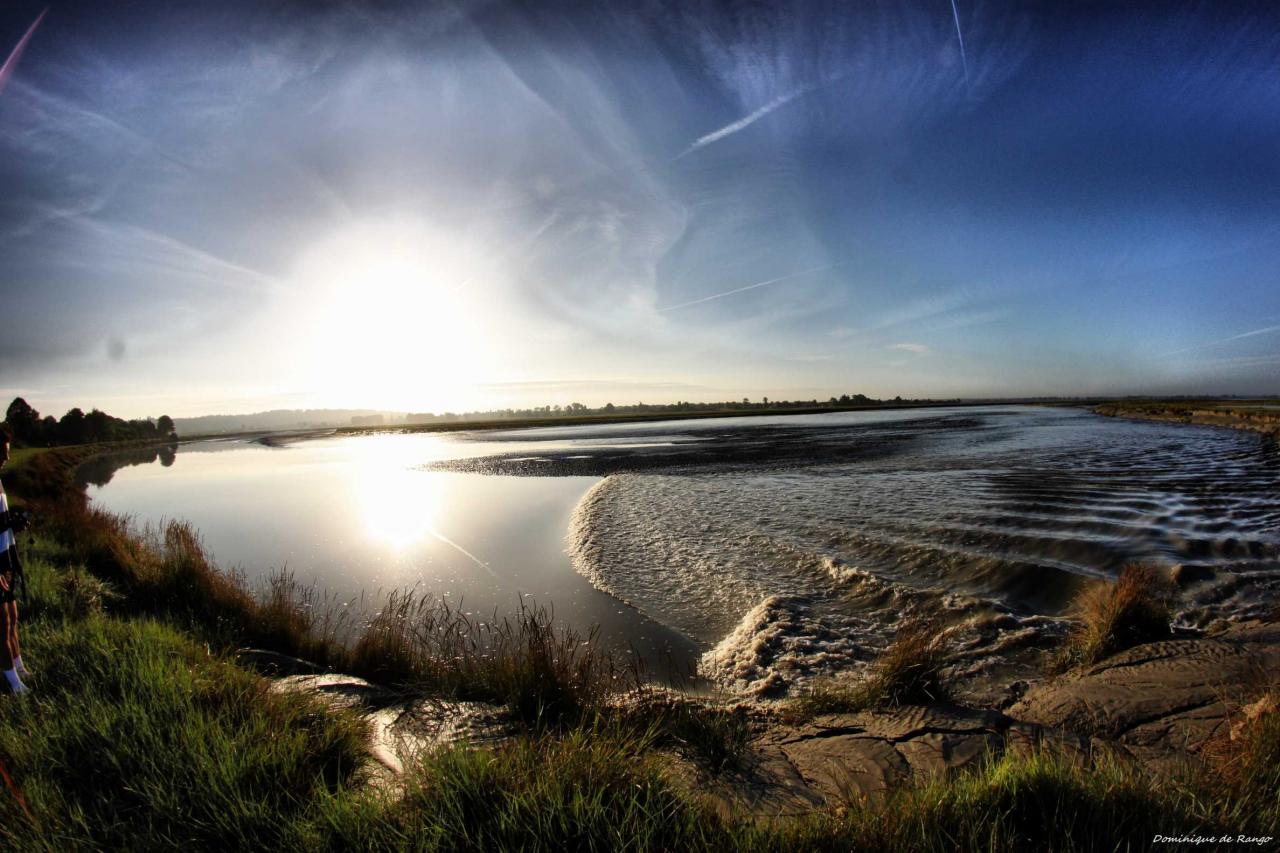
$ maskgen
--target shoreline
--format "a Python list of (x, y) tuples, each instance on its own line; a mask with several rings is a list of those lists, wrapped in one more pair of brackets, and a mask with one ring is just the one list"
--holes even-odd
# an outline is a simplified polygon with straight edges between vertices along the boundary
[(1235, 404), (1219, 406), (1207, 405), (1203, 402), (1181, 404), (1166, 402), (1144, 403), (1111, 403), (1094, 406), (1090, 411), (1101, 416), (1159, 422), (1218, 427), (1255, 432), (1273, 438), (1280, 437), (1280, 408), (1273, 409), (1269, 406), (1242, 407)]

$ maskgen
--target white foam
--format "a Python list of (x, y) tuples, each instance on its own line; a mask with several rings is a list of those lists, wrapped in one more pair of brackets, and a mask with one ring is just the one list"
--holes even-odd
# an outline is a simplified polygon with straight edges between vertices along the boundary
[(700, 672), (722, 686), (748, 696), (773, 697), (783, 695), (814, 679), (862, 666), (876, 650), (858, 641), (859, 637), (869, 637), (866, 627), (850, 620), (844, 624), (836, 624), (814, 613), (800, 601), (780, 596), (769, 596), (747, 612), (736, 628), (702, 658)]

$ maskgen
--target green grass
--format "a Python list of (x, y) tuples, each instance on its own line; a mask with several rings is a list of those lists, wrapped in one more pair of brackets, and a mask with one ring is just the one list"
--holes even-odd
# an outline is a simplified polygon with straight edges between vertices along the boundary
[(1217, 834), (1221, 827), (1212, 815), (1204, 814), (1196, 798), (1154, 785), (1130, 767), (1102, 756), (1083, 764), (1046, 750), (1006, 756), (950, 778), (892, 792), (883, 802), (854, 801), (831, 815), (800, 823), (780, 834), (786, 843), (778, 844), (779, 834), (765, 834), (760, 849), (853, 850), (904, 850), (943, 853), (961, 850), (1006, 851), (1080, 851), (1150, 849), (1154, 835)]
[(348, 715), (330, 713), (308, 697), (268, 694), (265, 681), (215, 657), (172, 628), (151, 621), (124, 621), (92, 616), (77, 621), (38, 623), (26, 632), (24, 656), (36, 670), (30, 695), (0, 701), (0, 757), (25, 798), (26, 811), (8, 791), (0, 799), (0, 837), (17, 849), (169, 849), (190, 845), (202, 849), (234, 849), (247, 837), (267, 848), (285, 840), (294, 822), (307, 819), (318, 794), (348, 788), (364, 755), (364, 723)]

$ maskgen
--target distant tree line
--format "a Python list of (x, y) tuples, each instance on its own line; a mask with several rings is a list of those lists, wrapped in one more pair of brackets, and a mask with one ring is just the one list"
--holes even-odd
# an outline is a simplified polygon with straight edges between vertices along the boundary
[(576, 402), (565, 405), (550, 405), (521, 409), (512, 408), (460, 413), (410, 413), (405, 416), (406, 423), (426, 423), (440, 421), (470, 421), (541, 418), (705, 412), (814, 409), (892, 405), (922, 401), (909, 401), (899, 397), (888, 400), (876, 399), (860, 394), (833, 396), (826, 400), (797, 400), (777, 401), (764, 397), (757, 401), (744, 397), (740, 401), (698, 402), (681, 401), (667, 404), (649, 404), (642, 402), (618, 405), (610, 403), (594, 408)]
[(150, 439), (177, 439), (173, 420), (167, 414), (156, 418), (126, 420), (109, 415), (95, 408), (87, 414), (78, 408), (72, 408), (58, 420), (51, 415), (43, 416), (19, 396), (11, 402), (6, 411), (6, 421), (13, 433), (15, 445), (37, 447), (83, 444), (99, 442)]

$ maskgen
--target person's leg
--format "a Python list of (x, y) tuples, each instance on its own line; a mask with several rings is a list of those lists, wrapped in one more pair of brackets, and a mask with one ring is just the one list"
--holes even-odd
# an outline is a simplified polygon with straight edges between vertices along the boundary
[[(11, 617), (7, 603), (0, 605), (0, 636), (3, 640), (0, 644), (0, 670), (8, 671), (14, 667), (11, 637), (13, 633), (10, 623)], [(2, 587), (2, 581), (0, 581), (0, 596), (3, 596), (5, 590)]]
[(14, 660), (16, 647), (12, 640), (16, 637), (16, 608), (8, 578), (0, 578), (0, 631), (0, 668), (3, 672), (3, 678), (12, 693), (25, 693), (27, 689), (15, 668)]
[(4, 608), (7, 612), (7, 630), (6, 638), (14, 666), (20, 677), (28, 677), (29, 673), (22, 660), (19, 642), (18, 620), (18, 611), (16, 600), (5, 603)]

